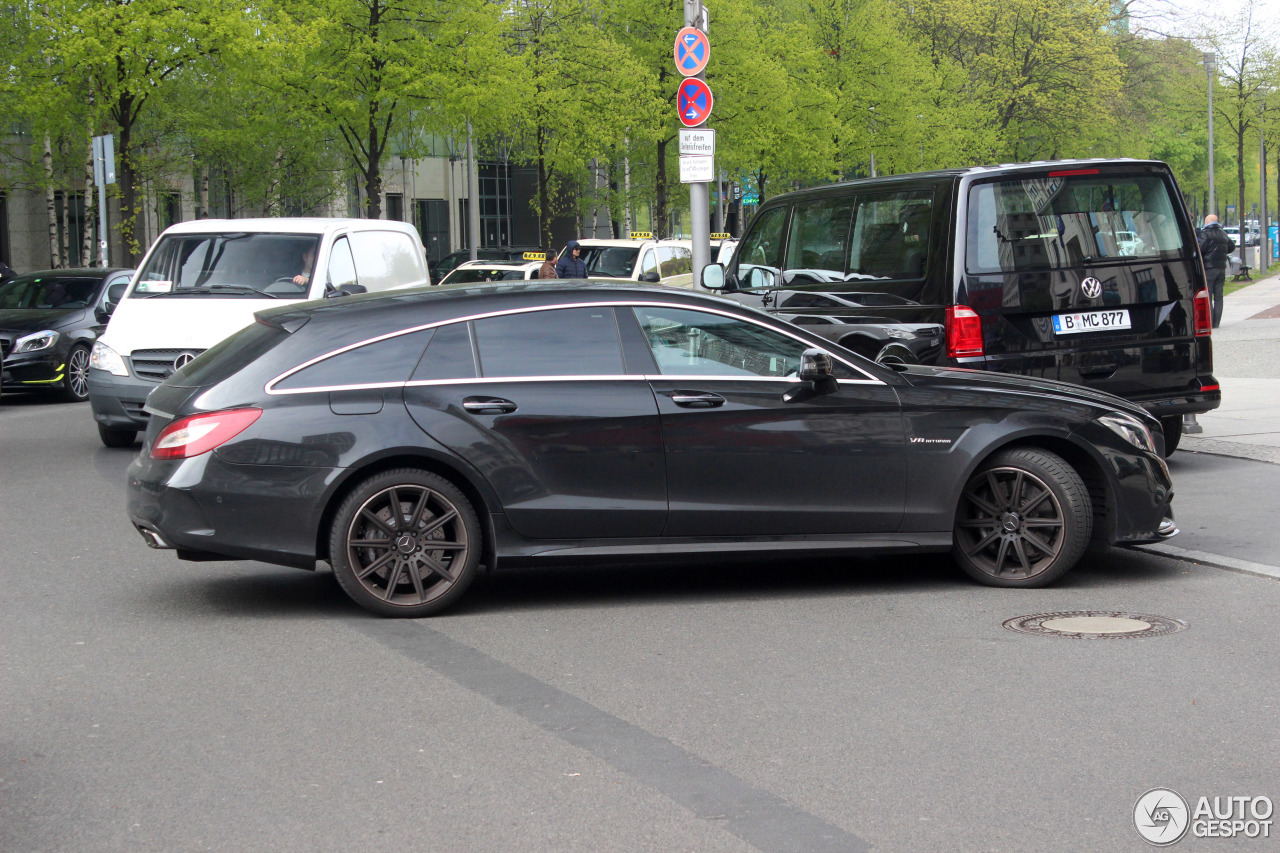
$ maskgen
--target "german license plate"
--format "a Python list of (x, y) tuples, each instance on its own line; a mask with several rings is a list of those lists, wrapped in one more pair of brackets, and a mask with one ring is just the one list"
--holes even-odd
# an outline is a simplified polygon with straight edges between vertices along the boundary
[(1123, 330), (1132, 328), (1128, 309), (1112, 310), (1053, 315), (1053, 325), (1055, 334), (1060, 335), (1113, 330)]

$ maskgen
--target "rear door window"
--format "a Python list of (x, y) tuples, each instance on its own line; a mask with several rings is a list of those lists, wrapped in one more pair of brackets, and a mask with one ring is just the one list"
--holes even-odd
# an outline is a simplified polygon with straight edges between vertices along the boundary
[(1165, 181), (1159, 176), (1070, 175), (990, 182), (974, 185), (969, 190), (966, 244), (966, 270), (973, 274), (1054, 270), (1122, 259), (1174, 259), (1183, 253), (1184, 246), (1175, 210)]
[(850, 242), (847, 280), (871, 284), (877, 281), (923, 279), (928, 263), (929, 231), (933, 215), (933, 190), (915, 190), (894, 192), (860, 194), (856, 199)]
[(624, 375), (621, 345), (613, 309), (606, 307), (583, 307), (521, 313), (474, 321), (473, 325), (482, 374), (486, 377), (590, 376)]

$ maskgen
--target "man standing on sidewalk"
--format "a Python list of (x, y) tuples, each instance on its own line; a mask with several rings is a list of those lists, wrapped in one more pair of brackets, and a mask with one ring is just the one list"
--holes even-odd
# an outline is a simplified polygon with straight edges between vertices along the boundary
[(1212, 324), (1214, 328), (1219, 327), (1223, 311), (1225, 277), (1229, 253), (1235, 249), (1235, 243), (1221, 227), (1215, 214), (1210, 214), (1205, 217), (1205, 224), (1199, 240), (1199, 245), (1210, 291), (1212, 308)]

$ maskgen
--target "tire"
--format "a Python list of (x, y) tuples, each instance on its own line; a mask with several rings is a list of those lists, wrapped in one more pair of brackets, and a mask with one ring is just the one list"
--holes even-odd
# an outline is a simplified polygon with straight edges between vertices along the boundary
[(1093, 510), (1088, 490), (1077, 472), (1062, 458), (1050, 452), (1032, 448), (1019, 448), (999, 452), (986, 462), (964, 486), (956, 512), (952, 556), (965, 572), (983, 584), (1002, 587), (1036, 588), (1051, 585), (1075, 565), (1088, 547), (1092, 536)]
[(1164, 458), (1171, 456), (1179, 445), (1183, 433), (1182, 424), (1182, 415), (1165, 417), (1160, 419), (1161, 424), (1164, 435)]
[(102, 443), (108, 448), (127, 448), (132, 447), (136, 439), (137, 432), (133, 430), (108, 428), (98, 424), (98, 430)]
[(360, 483), (341, 503), (330, 531), (330, 560), (338, 583), (351, 599), (366, 609), (383, 616), (414, 618), (440, 613), (460, 598), (475, 579), (482, 553), (483, 536), (477, 514), (464, 494), (445, 478), (417, 469), (399, 469), (375, 475)]
[(89, 400), (89, 395), (87, 379), (88, 374), (90, 353), (89, 348), (82, 346), (73, 346), (68, 354), (66, 364), (66, 373), (63, 383), (62, 393), (64, 398), (71, 402), (83, 402)]

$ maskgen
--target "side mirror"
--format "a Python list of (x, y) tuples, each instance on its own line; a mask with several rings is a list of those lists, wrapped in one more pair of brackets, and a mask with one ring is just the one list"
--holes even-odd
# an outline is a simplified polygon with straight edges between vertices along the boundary
[(660, 283), (661, 279), (659, 273), (655, 272), (648, 272), (642, 277), (642, 281), (649, 283)]
[(773, 270), (757, 266), (750, 269), (746, 277), (746, 287), (750, 289), (765, 288), (771, 288), (776, 285), (777, 277)]
[(94, 312), (100, 322), (106, 322), (110, 317), (122, 299), (124, 294), (128, 287), (128, 281), (111, 285), (108, 289), (103, 305)]
[(700, 282), (703, 287), (710, 290), (722, 290), (725, 286), (725, 269), (723, 265), (716, 263), (708, 264), (702, 268)]
[(346, 284), (336, 288), (332, 284), (326, 285), (325, 298), (335, 298), (367, 293), (367, 287), (356, 284)]
[(834, 376), (834, 363), (829, 353), (817, 348), (809, 348), (802, 353), (797, 378), (802, 382), (810, 384), (812, 394), (831, 394), (838, 390), (838, 383)]

